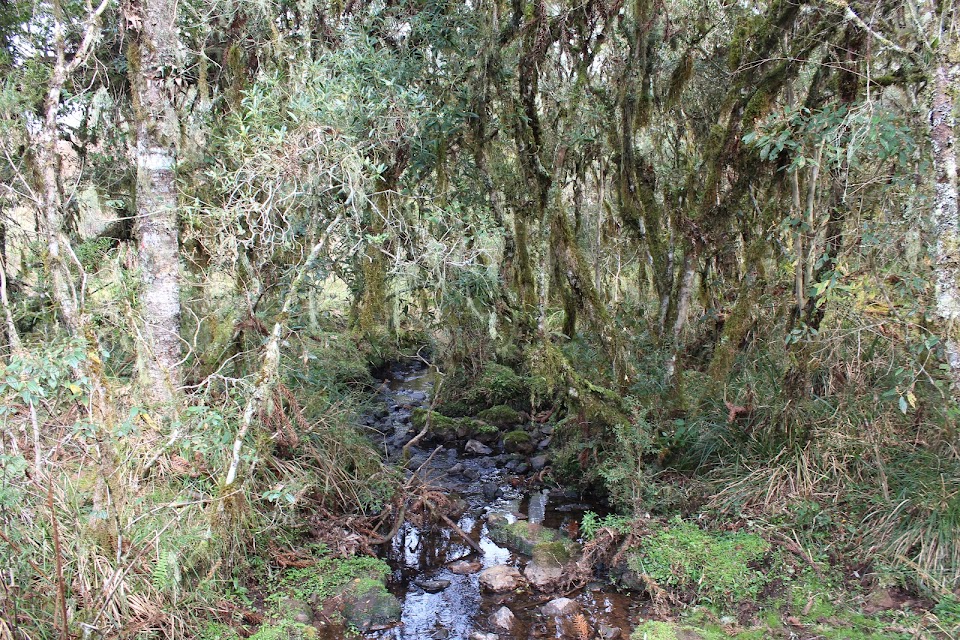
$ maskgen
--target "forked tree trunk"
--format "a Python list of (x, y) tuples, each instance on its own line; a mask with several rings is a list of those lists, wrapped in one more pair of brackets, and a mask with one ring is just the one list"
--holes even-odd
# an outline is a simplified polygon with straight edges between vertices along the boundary
[(138, 341), (138, 370), (140, 387), (145, 400), (172, 410), (181, 381), (182, 342), (180, 336), (181, 305), (180, 300), (181, 276), (179, 257), (176, 184), (175, 179), (176, 153), (179, 131), (173, 97), (178, 47), (175, 0), (130, 0), (124, 7), (127, 26), (132, 35), (128, 51), (129, 71), (133, 94), (136, 123), (136, 233), (140, 258), (141, 284), (142, 339)]

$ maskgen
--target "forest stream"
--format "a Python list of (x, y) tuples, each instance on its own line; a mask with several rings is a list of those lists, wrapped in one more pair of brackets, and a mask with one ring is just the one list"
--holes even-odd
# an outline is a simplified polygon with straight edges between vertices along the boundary
[[(480, 588), (482, 571), (504, 565), (523, 571), (532, 559), (516, 550), (516, 545), (498, 544), (491, 536), (491, 522), (526, 520), (533, 525), (574, 537), (584, 511), (604, 512), (604, 506), (559, 487), (549, 488), (530, 482), (531, 457), (497, 452), (468, 453), (453, 447), (411, 446), (408, 470), (458, 504), (456, 525), (482, 548), (482, 555), (443, 522), (404, 523), (390, 544), (384, 545), (382, 556), (393, 569), (388, 587), (402, 601), (402, 622), (392, 628), (373, 633), (370, 637), (395, 640), (434, 639), (461, 640), (501, 637), (522, 638), (577, 638), (587, 624), (591, 635), (607, 639), (627, 636), (638, 616), (641, 603), (603, 583), (592, 583), (568, 593), (542, 593), (533, 588), (494, 594)], [(417, 433), (410, 423), (413, 409), (428, 406), (435, 373), (421, 362), (394, 365), (380, 393), (385, 409), (365, 419), (382, 437), (388, 458), (400, 465), (403, 446)], [(542, 433), (540, 443), (550, 436)]]

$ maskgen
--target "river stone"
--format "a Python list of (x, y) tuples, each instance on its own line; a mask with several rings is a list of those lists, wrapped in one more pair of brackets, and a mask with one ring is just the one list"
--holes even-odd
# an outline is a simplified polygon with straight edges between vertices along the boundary
[(486, 500), (490, 501), (494, 500), (502, 494), (502, 489), (495, 483), (491, 482), (483, 485), (482, 490), (483, 495)]
[(482, 564), (479, 562), (471, 562), (460, 560), (447, 565), (451, 572), (457, 575), (467, 575), (475, 573), (482, 569)]
[(447, 470), (448, 475), (462, 474), (465, 468), (462, 463), (456, 463)]
[(474, 632), (469, 636), (469, 640), (499, 640), (499, 635), (492, 633)]
[(538, 455), (530, 459), (530, 463), (534, 471), (540, 471), (545, 468), (548, 460), (548, 455)]
[(398, 599), (387, 591), (383, 585), (378, 583), (365, 587), (360, 579), (355, 579), (345, 593), (343, 612), (344, 620), (362, 631), (368, 630), (372, 627), (382, 625), (388, 625), (399, 621), (401, 616), (401, 605)]
[(564, 573), (563, 569), (559, 567), (544, 566), (532, 560), (526, 567), (524, 571), (525, 578), (534, 586), (541, 591), (551, 591), (563, 577)]
[(598, 628), (598, 630), (601, 640), (615, 640), (620, 638), (622, 631), (619, 627), (607, 625), (608, 624), (601, 623)]
[(525, 584), (525, 580), (519, 571), (514, 567), (506, 565), (498, 565), (487, 569), (480, 573), (479, 578), (479, 582), (482, 588), (494, 593), (503, 593), (515, 590), (519, 588)]
[(438, 593), (450, 586), (451, 582), (450, 580), (440, 579), (416, 579), (412, 582), (428, 593)]
[(581, 607), (576, 601), (565, 597), (553, 599), (541, 608), (544, 615), (557, 617), (571, 615), (577, 613)]
[(515, 624), (516, 619), (513, 613), (509, 608), (502, 606), (490, 616), (489, 620), (490, 624), (499, 629), (510, 632)]
[(477, 455), (488, 455), (492, 453), (492, 449), (476, 440), (472, 439), (466, 443), (464, 448), (465, 452)]

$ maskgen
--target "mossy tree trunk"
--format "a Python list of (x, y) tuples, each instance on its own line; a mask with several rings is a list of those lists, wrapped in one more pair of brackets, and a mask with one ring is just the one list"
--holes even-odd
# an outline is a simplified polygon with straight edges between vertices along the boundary
[(172, 0), (131, 0), (124, 6), (124, 17), (131, 36), (128, 47), (129, 80), (133, 89), (133, 103), (136, 126), (136, 213), (135, 232), (140, 258), (142, 333), (137, 342), (137, 363), (140, 394), (168, 416), (175, 414), (182, 381), (181, 364), (183, 351), (180, 333), (181, 301), (181, 272), (179, 242), (178, 197), (176, 181), (176, 152), (180, 136), (180, 127), (175, 105), (175, 95), (180, 84), (181, 54), (178, 38), (176, 2)]

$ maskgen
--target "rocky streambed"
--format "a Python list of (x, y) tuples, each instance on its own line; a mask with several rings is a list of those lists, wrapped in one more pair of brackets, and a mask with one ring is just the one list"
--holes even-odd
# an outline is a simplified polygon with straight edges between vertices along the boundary
[[(434, 501), (440, 502), (449, 521), (426, 517), (405, 522), (381, 553), (392, 569), (387, 586), (400, 602), (400, 619), (366, 635), (387, 640), (479, 640), (543, 638), (626, 638), (641, 612), (641, 602), (599, 581), (571, 590), (566, 577), (579, 552), (578, 527), (585, 510), (602, 511), (601, 506), (561, 488), (545, 486), (538, 480), (548, 460), (544, 452), (552, 433), (550, 426), (533, 424), (495, 425), (469, 417), (444, 423), (438, 414), (427, 413), (434, 380), (433, 372), (422, 362), (393, 365), (380, 392), (384, 407), (366, 418), (386, 456), (433, 490)], [(404, 448), (418, 432), (425, 419), (436, 420), (428, 436), (408, 447), (404, 461)], [(496, 412), (486, 416), (494, 421), (499, 417)]]

